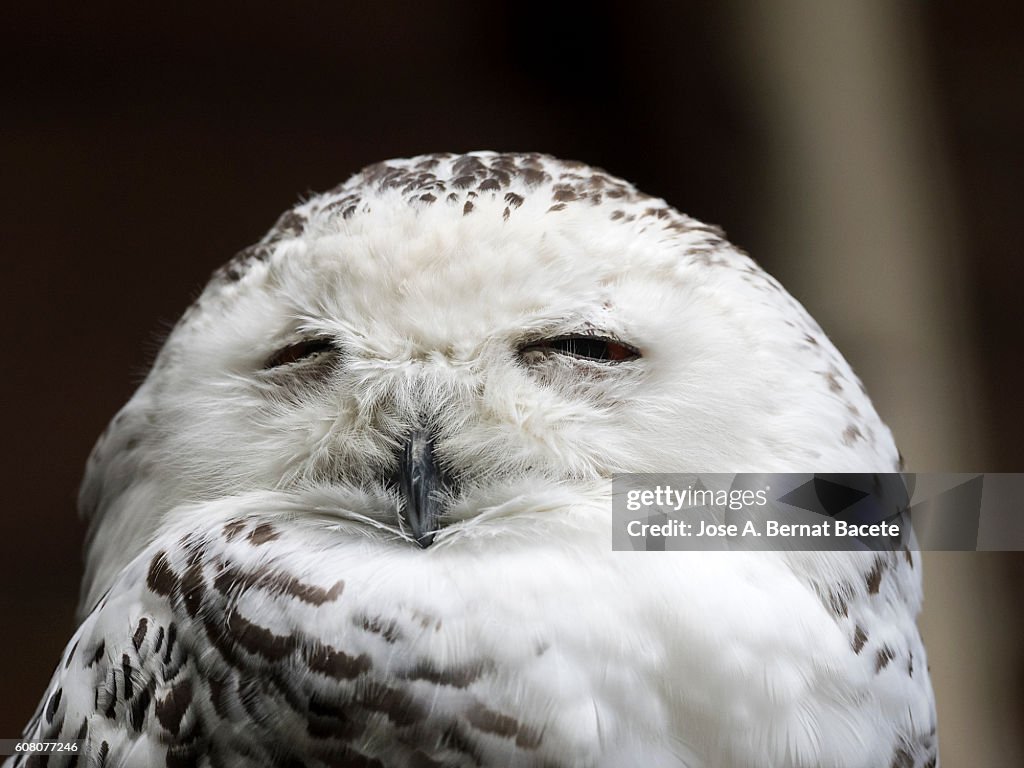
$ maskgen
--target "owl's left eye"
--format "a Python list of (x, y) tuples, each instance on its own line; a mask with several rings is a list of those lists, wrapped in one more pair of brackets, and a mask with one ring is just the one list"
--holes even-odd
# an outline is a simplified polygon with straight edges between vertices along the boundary
[(327, 352), (335, 351), (336, 347), (332, 340), (325, 338), (313, 338), (304, 340), (285, 346), (273, 354), (264, 364), (264, 369), (271, 369), (296, 363), (317, 357)]
[(640, 351), (630, 345), (612, 338), (596, 335), (579, 334), (563, 336), (531, 343), (521, 349), (519, 354), (524, 355), (534, 352), (558, 354), (580, 359), (606, 363), (615, 363), (632, 361), (641, 357)]

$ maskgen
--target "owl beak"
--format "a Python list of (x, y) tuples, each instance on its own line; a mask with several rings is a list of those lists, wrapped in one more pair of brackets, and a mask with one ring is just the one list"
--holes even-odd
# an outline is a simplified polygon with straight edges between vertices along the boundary
[(405, 502), (402, 511), (405, 520), (411, 529), (414, 537), (421, 547), (426, 548), (433, 542), (435, 532), (438, 528), (441, 506), (438, 496), (442, 486), (441, 473), (435, 462), (433, 441), (425, 431), (415, 431), (406, 442), (400, 462), (399, 483), (400, 492)]

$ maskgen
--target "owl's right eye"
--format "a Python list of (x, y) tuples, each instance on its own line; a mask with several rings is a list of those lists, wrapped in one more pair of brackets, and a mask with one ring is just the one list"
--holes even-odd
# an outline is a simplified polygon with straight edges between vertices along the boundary
[(264, 364), (263, 369), (268, 370), (309, 360), (336, 349), (334, 342), (326, 338), (313, 338), (304, 340), (285, 346), (273, 354)]

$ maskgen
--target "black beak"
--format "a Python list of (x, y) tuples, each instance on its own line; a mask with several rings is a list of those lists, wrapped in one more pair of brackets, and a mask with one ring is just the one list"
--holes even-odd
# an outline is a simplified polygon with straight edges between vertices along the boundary
[(433, 440), (424, 431), (414, 431), (404, 448), (400, 461), (399, 478), (399, 489), (405, 501), (402, 513), (420, 547), (427, 548), (433, 541), (435, 532), (438, 528), (441, 508), (438, 496), (442, 486), (441, 473), (435, 463), (433, 451)]

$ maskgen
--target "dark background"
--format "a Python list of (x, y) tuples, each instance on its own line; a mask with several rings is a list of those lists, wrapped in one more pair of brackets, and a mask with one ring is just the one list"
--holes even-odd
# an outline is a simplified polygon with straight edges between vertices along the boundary
[[(788, 159), (816, 146), (814, 133), (787, 141), (786, 104), (814, 110), (837, 96), (827, 83), (804, 89), (777, 62), (787, 51), (843, 26), (812, 11), (812, 0), (782, 0), (755, 14), (746, 3), (570, 2), (469, 3), (441, 2), (359, 4), (228, 2), (161, 13), (127, 2), (69, 5), (38, 3), (0, 10), (0, 240), (7, 278), (3, 330), (6, 485), (13, 493), (0, 529), (6, 573), (0, 591), (0, 737), (15, 737), (30, 714), (73, 627), (82, 530), (73, 511), (77, 485), (92, 441), (141, 380), (162, 336), (217, 265), (257, 238), (303, 193), (329, 188), (371, 161), (432, 151), (537, 150), (600, 165), (697, 217), (721, 224), (822, 319), (830, 292), (870, 291), (852, 280), (816, 289), (797, 257), (806, 222), (843, 203), (807, 194)], [(864, 2), (863, 11), (887, 36), (850, 37), (870, 88), (912, 83), (879, 109), (881, 122), (911, 125), (899, 140), (877, 139), (897, 170), (913, 154), (921, 199), (942, 192), (921, 229), (942, 246), (918, 269), (921, 284), (942, 274), (957, 290), (933, 304), (960, 344), (946, 348), (948, 381), (931, 413), (904, 427), (916, 399), (913, 385), (887, 393), (893, 371), (871, 370), (872, 349), (839, 319), (822, 323), (848, 353), (901, 440), (921, 445), (919, 470), (1024, 470), (1021, 268), (1024, 107), (1020, 13), (995, 0), (960, 3)], [(1024, 714), (1015, 695), (1024, 684), (1019, 652), (1021, 555), (963, 555), (940, 561), (931, 576), (925, 626), (939, 701), (945, 765), (999, 765)], [(971, 424), (929, 454), (930, 425), (967, 413)], [(901, 300), (880, 307), (896, 337), (904, 323)], [(830, 45), (823, 45), (798, 67), (829, 66)], [(855, 129), (849, 146), (873, 137)], [(971, 614), (984, 592), (987, 609)]]

